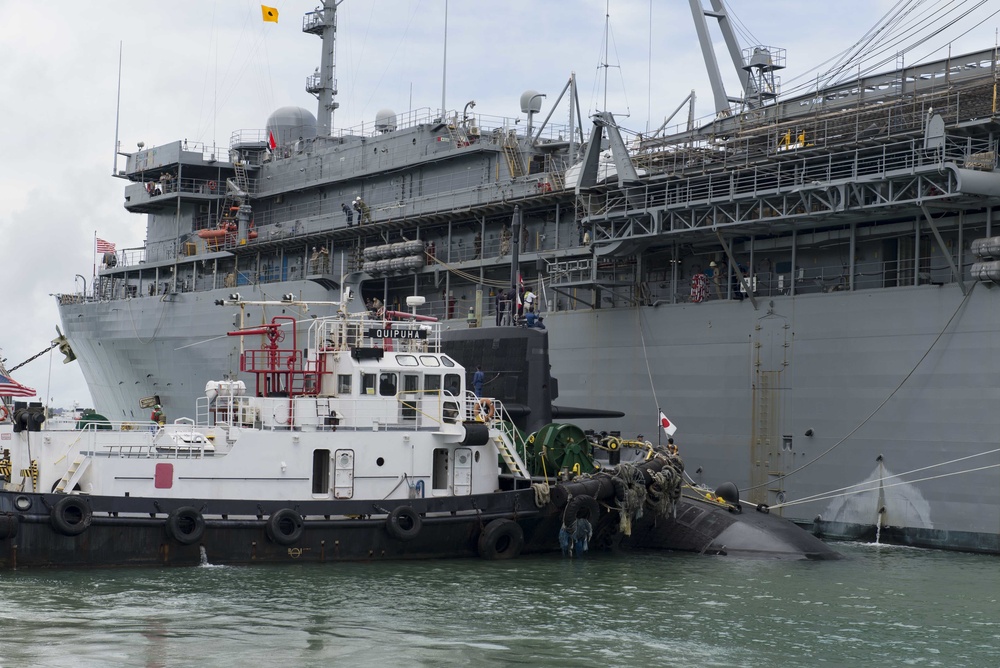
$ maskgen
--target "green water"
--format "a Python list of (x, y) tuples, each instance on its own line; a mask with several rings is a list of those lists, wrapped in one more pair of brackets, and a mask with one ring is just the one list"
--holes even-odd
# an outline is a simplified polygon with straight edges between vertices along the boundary
[(1000, 658), (1000, 558), (868, 545), (837, 545), (850, 559), (838, 562), (804, 563), (655, 554), (618, 556), (594, 555), (573, 562), (553, 555), (498, 563), (475, 560), (245, 568), (217, 567), (170, 569), (5, 573), (0, 576), (0, 666), (674, 666), (999, 666)]

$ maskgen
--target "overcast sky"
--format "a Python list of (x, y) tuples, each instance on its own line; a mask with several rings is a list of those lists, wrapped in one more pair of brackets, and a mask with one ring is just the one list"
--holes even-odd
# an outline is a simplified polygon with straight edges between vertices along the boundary
[[(9, 368), (47, 347), (59, 322), (53, 294), (82, 290), (81, 274), (90, 284), (95, 265), (94, 234), (123, 248), (142, 246), (145, 217), (127, 213), (122, 206), (125, 181), (113, 177), (120, 44), (123, 56), (118, 136), (122, 152), (182, 139), (226, 146), (233, 130), (263, 128), (271, 110), (292, 104), (316, 112), (316, 100), (302, 89), (319, 62), (320, 39), (301, 32), (302, 16), (316, 1), (270, 0), (279, 11), (279, 23), (263, 23), (259, 3), (242, 0), (98, 0), (0, 1), (0, 108), (6, 147), (0, 166), (0, 229), (5, 257), (0, 267), (4, 314), (0, 322), (0, 350)], [(605, 0), (477, 0), (449, 3), (447, 108), (460, 111), (467, 101), (476, 100), (476, 114), (519, 117), (519, 95), (530, 88), (548, 95), (541, 116), (545, 116), (572, 72), (576, 72), (583, 115), (604, 105)], [(333, 123), (339, 129), (372, 120), (379, 109), (440, 108), (445, 0), (345, 0), (340, 8), (337, 56), (340, 106)], [(698, 115), (710, 114), (712, 97), (687, 2), (679, 0), (611, 0), (607, 106), (625, 127), (637, 131), (659, 126), (693, 88), (698, 92)], [(814, 67), (852, 46), (894, 5), (897, 0), (729, 0), (730, 8), (754, 42), (787, 49), (787, 67), (781, 79), (816, 80)], [(44, 356), (12, 374), (58, 406), (89, 405), (90, 398), (77, 364), (64, 365), (59, 353)], [(963, 37), (952, 31), (954, 54), (993, 47), (999, 22), (997, 0), (982, 3)], [(721, 49), (720, 62), (732, 90), (736, 80)], [(908, 53), (907, 64), (931, 52), (930, 45)], [(568, 112), (559, 110), (553, 118), (564, 123)], [(931, 45), (942, 46), (947, 39), (940, 35)]]

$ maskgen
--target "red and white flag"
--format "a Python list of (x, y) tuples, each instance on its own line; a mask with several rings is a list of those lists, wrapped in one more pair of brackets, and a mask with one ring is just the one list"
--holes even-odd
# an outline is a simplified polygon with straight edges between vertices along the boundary
[(115, 244), (104, 240), (97, 237), (96, 242), (96, 253), (102, 253), (115, 252)]
[(666, 417), (663, 412), (660, 412), (659, 417), (661, 426), (668, 437), (672, 436), (676, 432), (677, 428), (675, 424)]
[(0, 375), (0, 396), (21, 397), (33, 397), (37, 394), (35, 390), (22, 385), (10, 378), (4, 375)]

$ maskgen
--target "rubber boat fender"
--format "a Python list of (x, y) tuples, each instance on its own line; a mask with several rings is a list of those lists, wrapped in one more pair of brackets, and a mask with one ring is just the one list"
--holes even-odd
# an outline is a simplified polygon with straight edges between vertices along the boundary
[(92, 511), (86, 502), (78, 496), (68, 496), (59, 500), (52, 508), (50, 512), (50, 519), (54, 529), (61, 534), (68, 536), (75, 536), (81, 534), (90, 526), (92, 519)]
[(411, 506), (403, 505), (395, 508), (390, 512), (386, 520), (386, 527), (387, 531), (393, 538), (403, 541), (408, 541), (413, 539), (420, 533), (422, 526), (422, 520), (420, 516)]
[(563, 514), (563, 525), (568, 527), (578, 519), (585, 519), (596, 525), (600, 515), (600, 508), (596, 499), (592, 496), (584, 494), (580, 494), (572, 497), (567, 504)]
[(304, 530), (304, 523), (300, 514), (292, 509), (284, 508), (272, 514), (266, 522), (266, 534), (270, 540), (281, 545), (291, 545), (300, 539)]
[(478, 542), (478, 550), (480, 557), (489, 560), (505, 560), (517, 558), (524, 546), (524, 536), (522, 528), (512, 520), (500, 518), (492, 521), (483, 529)]
[(205, 521), (202, 515), (195, 507), (185, 506), (170, 511), (165, 523), (165, 529), (169, 537), (184, 545), (190, 545), (200, 540), (205, 530)]
[(489, 442), (489, 429), (486, 424), (479, 422), (464, 421), (463, 425), (465, 429), (465, 436), (459, 445), (470, 446), (484, 445)]
[(19, 524), (19, 520), (18, 516), (11, 513), (0, 514), (0, 540), (15, 538), (17, 536)]

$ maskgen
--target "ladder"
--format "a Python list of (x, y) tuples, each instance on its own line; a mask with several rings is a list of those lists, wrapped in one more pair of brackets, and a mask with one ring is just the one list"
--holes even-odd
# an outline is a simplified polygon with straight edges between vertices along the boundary
[(520, 177), (525, 175), (525, 171), (523, 162), (518, 143), (514, 134), (510, 133), (505, 138), (503, 142), (503, 150), (508, 162), (509, 171), (512, 178)]
[(532, 478), (523, 461), (517, 453), (515, 444), (505, 430), (501, 430), (496, 437), (492, 439), (497, 450), (511, 473), (525, 479)]
[(68, 489), (71, 492), (79, 482), (89, 466), (92, 460), (88, 455), (79, 455), (70, 466), (62, 478), (57, 484), (54, 491), (58, 493), (66, 493)]

